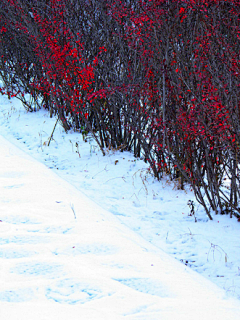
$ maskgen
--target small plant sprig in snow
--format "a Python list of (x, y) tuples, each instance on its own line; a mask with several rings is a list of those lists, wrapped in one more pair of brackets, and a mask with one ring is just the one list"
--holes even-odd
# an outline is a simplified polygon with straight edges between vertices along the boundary
[(190, 209), (190, 214), (188, 215), (193, 216), (194, 216), (195, 222), (197, 222), (197, 220), (195, 214), (195, 205), (193, 200), (189, 200), (188, 203), (187, 203)]

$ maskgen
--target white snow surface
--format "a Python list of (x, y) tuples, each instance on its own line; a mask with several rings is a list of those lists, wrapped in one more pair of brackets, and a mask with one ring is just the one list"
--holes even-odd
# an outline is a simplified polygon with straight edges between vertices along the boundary
[(195, 205), (196, 219), (189, 215), (188, 200), (195, 200), (191, 190), (178, 190), (177, 184), (166, 177), (161, 181), (156, 181), (148, 170), (148, 166), (141, 160), (135, 159), (131, 153), (109, 150), (104, 158), (94, 140), (87, 139), (77, 132), (65, 133), (59, 123), (49, 147), (47, 144), (56, 120), (50, 119), (47, 111), (41, 110), (35, 113), (27, 113), (18, 100), (0, 96), (0, 320), (75, 320), (79, 319), (112, 320), (125, 319), (158, 320), (219, 319), (240, 320), (240, 224), (235, 218), (231, 219), (227, 216), (214, 216), (214, 220), (210, 221), (200, 206)]

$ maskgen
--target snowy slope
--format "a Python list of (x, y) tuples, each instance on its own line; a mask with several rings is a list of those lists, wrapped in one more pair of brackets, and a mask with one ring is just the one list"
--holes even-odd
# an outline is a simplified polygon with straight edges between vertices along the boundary
[[(157, 182), (147, 173), (147, 167), (142, 161), (138, 161), (128, 154), (109, 151), (108, 157), (103, 157), (93, 142), (84, 142), (78, 133), (65, 134), (59, 126), (49, 148), (45, 145), (55, 121), (48, 118), (43, 111), (35, 114), (26, 114), (16, 101), (10, 102), (1, 96), (0, 137), (0, 283), (0, 319), (22, 319), (26, 320), (61, 319), (217, 319), (240, 319), (240, 302), (230, 297), (239, 295), (239, 223), (226, 217), (217, 217), (212, 223), (199, 208), (196, 214), (198, 222), (188, 215), (187, 201), (193, 198), (191, 192), (178, 191), (169, 181)], [(207, 279), (209, 278), (224, 288), (224, 282), (234, 282), (224, 291)], [(34, 158), (30, 157), (16, 146), (31, 154)], [(203, 274), (205, 278), (198, 274), (190, 269), (194, 269)], [(165, 253), (176, 255), (177, 261)]]

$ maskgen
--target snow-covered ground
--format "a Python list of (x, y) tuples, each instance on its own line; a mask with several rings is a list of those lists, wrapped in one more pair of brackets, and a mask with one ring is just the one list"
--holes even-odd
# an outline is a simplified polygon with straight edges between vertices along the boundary
[(179, 191), (176, 184), (166, 178), (158, 182), (149, 174), (147, 164), (128, 153), (110, 150), (104, 158), (93, 140), (84, 141), (81, 134), (72, 132), (66, 134), (59, 124), (54, 134), (54, 139), (48, 148), (47, 144), (56, 120), (49, 118), (47, 112), (42, 110), (36, 113), (27, 113), (17, 99), (9, 100), (1, 96), (0, 101), (0, 319), (5, 320), (112, 319), (140, 319), (145, 320), (174, 319), (240, 319), (240, 279), (240, 223), (226, 216), (214, 216), (214, 221), (209, 221), (203, 210), (196, 204), (196, 219), (189, 215), (188, 200), (195, 200), (191, 190)]

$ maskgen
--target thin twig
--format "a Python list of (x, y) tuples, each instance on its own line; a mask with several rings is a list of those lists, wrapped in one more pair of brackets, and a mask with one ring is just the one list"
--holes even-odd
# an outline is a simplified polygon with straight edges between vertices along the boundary
[(57, 124), (59, 120), (59, 117), (58, 117), (55, 124), (52, 132), (50, 138), (49, 136), (48, 146), (49, 146), (52, 139), (53, 139), (53, 135), (56, 128)]
[(70, 205), (74, 215), (74, 219), (76, 219), (76, 214), (74, 209), (74, 205), (71, 203)]

